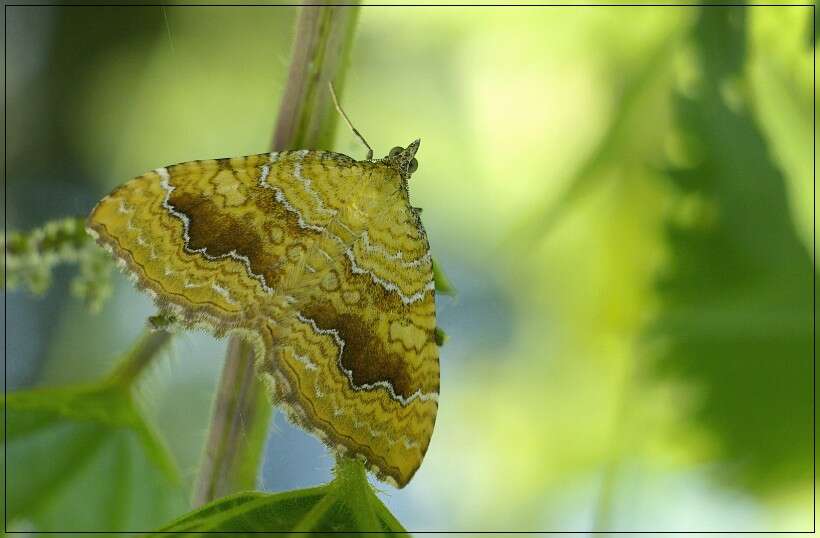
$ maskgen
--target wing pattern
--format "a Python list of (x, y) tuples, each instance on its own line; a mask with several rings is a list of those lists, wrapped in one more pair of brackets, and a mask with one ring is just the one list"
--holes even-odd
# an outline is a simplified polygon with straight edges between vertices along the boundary
[(410, 206), (407, 189), (407, 164), (419, 146), (416, 142), (399, 154), (372, 161), (358, 161), (332, 152), (296, 151), (184, 163), (154, 170), (126, 183), (101, 200), (89, 217), (87, 230), (109, 249), (143, 289), (187, 326), (205, 326), (219, 336), (235, 330), (256, 344), (258, 370), (292, 420), (313, 433), (338, 452), (363, 459), (378, 477), (404, 487), (418, 468), (430, 442), (438, 404), (439, 378), (438, 352), (435, 342), (435, 298), (429, 245), (417, 211)]

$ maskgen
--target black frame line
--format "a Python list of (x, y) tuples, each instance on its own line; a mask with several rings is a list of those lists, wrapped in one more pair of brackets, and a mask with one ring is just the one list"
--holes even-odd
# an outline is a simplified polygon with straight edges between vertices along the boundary
[(85, 3), (65, 4), (33, 3), (29, 4), (17, 3), (6, 3), (6, 7), (175, 7), (432, 7), (436, 8), (455, 7), (513, 7), (517, 8), (536, 7), (747, 7), (815, 7), (814, 3), (758, 3), (754, 4), (732, 3), (626, 3), (616, 4), (594, 3), (580, 3), (576, 4), (566, 3), (511, 3), (459, 4), (455, 3), (447, 4), (440, 3), (434, 4), (368, 4), (332, 3), (300, 4), (296, 3), (282, 4), (248, 3), (226, 4), (212, 3), (167, 3), (163, 4), (147, 3), (126, 3), (113, 5), (106, 3)]
[[(290, 4), (241, 3), (231, 4), (175, 3), (129, 3), (119, 4), (97, 3), (4, 3), (4, 110), (7, 110), (7, 76), (8, 64), (6, 57), (8, 46), (7, 12), (9, 7), (58, 7), (62, 8), (95, 7), (261, 7), (269, 8), (290, 7), (415, 7), (449, 8), (456, 7), (488, 8), (492, 7), (513, 8), (584, 7), (733, 7), (747, 8), (758, 7), (812, 7), (812, 53), (813, 59), (812, 82), (813, 149), (812, 162), (812, 337), (812, 385), (813, 397), (812, 420), (813, 504), (813, 529), (804, 531), (713, 531), (703, 530), (681, 531), (536, 531), (477, 530), (471, 531), (407, 531), (412, 534), (595, 534), (812, 534), (816, 532), (817, 491), (816, 425), (817, 399), (817, 363), (816, 319), (817, 315), (816, 172), (817, 158), (816, 67), (817, 57), (816, 48), (817, 28), (815, 3), (621, 3), (617, 4), (595, 3), (568, 4), (564, 3), (524, 4), (520, 3), (500, 4), (368, 4), (364, 5), (340, 3)], [(8, 531), (7, 458), (7, 407), (3, 405), (3, 485), (4, 499), (3, 529), (6, 534), (30, 534), (29, 531)], [(135, 535), (148, 533), (173, 535), (187, 533), (191, 531), (148, 531), (39, 531), (44, 534)], [(3, 211), (4, 235), (7, 230), (8, 201), (7, 184), (7, 149), (8, 141), (7, 114), (4, 114)], [(7, 353), (8, 316), (7, 305), (7, 293), (3, 292), (4, 321), (3, 394), (5, 401), (8, 390)], [(239, 534), (270, 535), (291, 534), (291, 531), (199, 531), (200, 534), (228, 535)], [(301, 534), (352, 534), (348, 531), (309, 531)], [(357, 531), (358, 534), (389, 534), (382, 531)], [(7, 260), (7, 243), (4, 243), (4, 267)], [(4, 271), (3, 283), (5, 291), (7, 275)]]

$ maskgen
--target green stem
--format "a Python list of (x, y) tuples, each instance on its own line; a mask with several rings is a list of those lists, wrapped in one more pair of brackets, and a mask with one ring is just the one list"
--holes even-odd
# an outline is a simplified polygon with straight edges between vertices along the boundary
[(339, 490), (345, 492), (346, 501), (351, 507), (355, 507), (352, 511), (357, 530), (358, 529), (370, 531), (381, 530), (374, 509), (373, 498), (374, 494), (370, 485), (367, 480), (366, 471), (363, 463), (356, 459), (339, 456), (336, 461), (335, 474), (335, 482)]
[(113, 385), (117, 385), (129, 388), (158, 354), (161, 349), (171, 340), (172, 333), (166, 331), (146, 329), (122, 361), (109, 376), (109, 382)]
[(639, 376), (640, 366), (639, 351), (635, 350), (633, 359), (628, 360), (625, 364), (615, 401), (615, 411), (612, 422), (607, 458), (603, 471), (601, 486), (595, 507), (593, 532), (607, 533), (612, 523), (612, 519), (615, 507), (617, 483), (621, 475), (624, 458), (631, 453), (629, 449), (635, 447), (630, 445), (630, 440), (636, 436), (631, 435), (636, 422), (635, 411), (635, 403), (636, 395), (640, 393), (640, 381)]
[[(333, 110), (327, 82), (332, 81), (338, 91), (342, 88), (344, 71), (352, 46), (359, 6), (313, 6), (302, 7), (298, 20), (292, 59), (288, 79), (276, 124), (272, 145), (273, 150), (329, 148), (332, 144), (337, 118)], [(195, 507), (237, 491), (254, 489), (271, 411), (262, 386), (253, 373), (254, 351), (235, 337), (231, 337), (219, 384), (210, 429), (193, 501)]]
[(208, 439), (205, 446), (198, 482), (194, 494), (193, 505), (198, 506), (229, 493), (254, 488), (270, 414), (270, 406), (260, 384), (255, 378), (253, 348), (240, 338), (230, 338), (225, 364), (221, 375), (211, 420)]
[(338, 92), (343, 88), (345, 70), (353, 40), (359, 10), (358, 6), (336, 7), (309, 6), (302, 8), (297, 25), (297, 30), (287, 86), (281, 103), (271, 149), (277, 151), (296, 149), (327, 149), (332, 145), (338, 116), (334, 111), (328, 87), (328, 82), (333, 82)]

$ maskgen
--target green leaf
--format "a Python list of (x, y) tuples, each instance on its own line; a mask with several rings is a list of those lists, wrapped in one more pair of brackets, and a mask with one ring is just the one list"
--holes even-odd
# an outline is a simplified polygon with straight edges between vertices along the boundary
[(800, 32), (782, 32), (785, 26), (797, 26), (797, 17), (789, 17), (798, 9), (788, 10), (774, 10), (778, 16), (752, 17), (749, 26), (750, 53), (745, 70), (754, 99), (754, 110), (775, 162), (779, 163), (790, 185), (790, 202), (803, 242), (811, 250), (814, 225), (814, 211), (811, 202), (814, 183), (806, 176), (812, 168), (812, 160), (815, 147), (812, 133), (814, 126), (813, 109), (814, 103), (811, 72), (812, 53), (804, 50)]
[(406, 531), (378, 498), (367, 481), (363, 465), (355, 460), (344, 460), (338, 464), (335, 480), (323, 486), (274, 494), (251, 492), (240, 493), (220, 499), (182, 517), (160, 529), (159, 533), (175, 532), (187, 537), (204, 536), (210, 532), (229, 532), (235, 535), (260, 531), (301, 533), (330, 531), (350, 533), (368, 532), (372, 536), (401, 534), (406, 536)]
[(128, 388), (108, 383), (90, 386), (32, 390), (10, 393), (2, 404), (8, 423), (6, 443), (8, 507), (8, 516), (11, 524), (30, 526), (39, 531), (146, 531), (184, 508), (184, 500), (177, 471), (167, 451), (140, 413)]
[(432, 261), (433, 271), (433, 275), (436, 294), (454, 296), (458, 293), (456, 289), (439, 264), (434, 257)]
[(437, 346), (442, 347), (446, 343), (449, 338), (448, 334), (440, 327), (436, 327), (434, 335), (435, 335), (435, 339)]
[(745, 97), (742, 75), (745, 62), (745, 24), (742, 10), (704, 10), (697, 24), (695, 38), (702, 78), (691, 93), (676, 98), (678, 124), (688, 147), (689, 165), (676, 167), (668, 173), (681, 193), (682, 210), (669, 223), (667, 234), (669, 261), (658, 281), (660, 312), (654, 331), (663, 343), (659, 364), (662, 371), (685, 379), (698, 388), (694, 415), (718, 443), (719, 458), (732, 463), (724, 477), (758, 489), (804, 484), (811, 479), (812, 453), (812, 262), (796, 232), (788, 207), (784, 177), (773, 161)]

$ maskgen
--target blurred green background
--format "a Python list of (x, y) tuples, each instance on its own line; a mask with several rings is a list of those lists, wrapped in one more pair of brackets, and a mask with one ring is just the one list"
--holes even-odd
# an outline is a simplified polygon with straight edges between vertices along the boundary
[[(813, 86), (812, 7), (632, 7), (426, 8), (363, 7), (342, 99), (348, 113), (379, 155), (420, 136), (419, 168), (410, 185), (413, 205), (420, 206), (434, 253), (460, 293), (439, 299), (439, 324), (451, 335), (442, 352), (441, 410), (427, 457), (412, 483), (401, 491), (379, 483), (382, 499), (409, 530), (812, 530), (812, 490)], [(147, 170), (174, 162), (266, 152), (284, 85), (297, 10), (289, 7), (8, 7), (6, 12), (6, 216), (8, 229), (28, 229), (52, 218), (85, 214), (109, 189)], [(7, 294), (6, 380), (10, 389), (84, 382), (98, 378), (139, 334), (153, 307), (120, 275), (104, 312), (92, 316), (67, 291), (68, 268), (42, 300), (20, 291)], [(190, 490), (196, 471), (225, 344), (199, 332), (181, 335), (139, 386), (139, 401), (163, 436)], [(259, 485), (273, 491), (318, 484), (329, 478), (333, 459), (320, 442), (294, 428), (275, 412)], [(334, 149), (361, 159), (365, 151), (341, 124)], [(129, 488), (149, 487), (136, 478)]]

